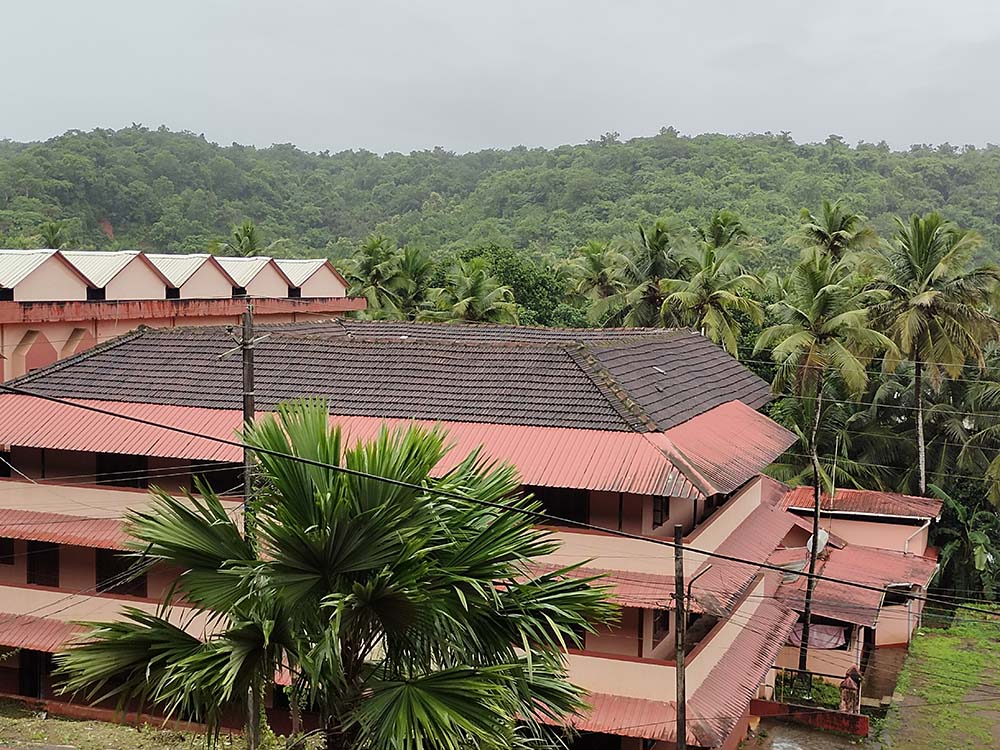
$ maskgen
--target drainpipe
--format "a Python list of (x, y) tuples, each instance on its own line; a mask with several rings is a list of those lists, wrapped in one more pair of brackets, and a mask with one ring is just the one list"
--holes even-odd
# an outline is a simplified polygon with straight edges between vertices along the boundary
[(923, 524), (905, 540), (904, 545), (904, 554), (908, 554), (908, 549), (910, 541), (917, 535), (921, 532), (929, 528), (931, 522), (931, 518), (927, 518)]

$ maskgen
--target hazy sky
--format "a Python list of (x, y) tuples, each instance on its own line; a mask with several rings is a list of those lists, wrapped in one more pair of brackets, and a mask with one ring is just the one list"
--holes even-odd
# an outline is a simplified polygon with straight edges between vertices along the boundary
[(822, 140), (830, 133), (903, 147), (915, 142), (1000, 143), (1000, 3), (993, 0), (864, 0), (589, 1), (337, 0), (165, 0), (0, 0), (0, 139), (41, 140), (71, 129), (126, 126), (131, 123), (191, 130), (221, 143), (291, 142), (309, 150), (365, 148), (381, 152), (443, 146), (456, 152), (498, 146), (574, 144), (615, 129), (627, 139), (671, 124), (684, 133), (788, 131), (799, 141)]

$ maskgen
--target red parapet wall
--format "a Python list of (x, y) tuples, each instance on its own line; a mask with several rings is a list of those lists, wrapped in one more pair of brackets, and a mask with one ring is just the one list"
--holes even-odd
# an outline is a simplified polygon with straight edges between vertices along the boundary
[(834, 731), (861, 737), (867, 737), (869, 733), (869, 719), (866, 715), (843, 712), (834, 710), (788, 704), (758, 699), (751, 701), (750, 711), (753, 716), (779, 718), (828, 731)]
[[(38, 323), (60, 321), (110, 320), (151, 320), (227, 316), (239, 316), (246, 308), (246, 298), (220, 299), (138, 300), (132, 301), (0, 302), (0, 323)], [(366, 309), (366, 301), (362, 298), (342, 297), (300, 299), (288, 298), (252, 298), (255, 310), (259, 315), (309, 313), (340, 313)]]

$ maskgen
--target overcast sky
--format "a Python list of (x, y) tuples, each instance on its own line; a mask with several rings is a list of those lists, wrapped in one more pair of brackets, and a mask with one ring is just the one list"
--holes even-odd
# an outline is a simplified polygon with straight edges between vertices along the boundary
[(384, 153), (442, 146), (453, 150), (576, 143), (616, 129), (624, 138), (651, 134), (668, 124), (684, 133), (790, 131), (798, 141), (816, 141), (836, 132), (851, 142), (888, 140), (895, 148), (917, 142), (1000, 143), (1000, 3), (993, 0), (834, 0), (728, 0), (724, 1), (582, 0), (413, 0), (166, 0), (1, 0), (0, 138), (37, 141), (73, 129), (128, 126), (132, 122), (194, 131), (221, 143), (291, 142), (309, 150), (364, 148)]

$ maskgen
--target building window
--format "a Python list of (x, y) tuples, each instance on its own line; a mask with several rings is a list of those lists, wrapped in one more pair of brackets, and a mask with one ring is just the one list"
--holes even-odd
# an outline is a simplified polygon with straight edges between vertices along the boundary
[(301, 298), (301, 287), (289, 286), (288, 289), (288, 298), (296, 299)]
[(106, 288), (92, 288), (88, 287), (87, 292), (87, 301), (104, 301), (106, 298)]
[(671, 628), (672, 610), (658, 609), (654, 610), (653, 629), (653, 641), (654, 645), (659, 643), (668, 636)]
[(882, 606), (899, 606), (904, 605), (913, 600), (912, 591), (913, 587), (908, 583), (903, 585), (893, 585), (886, 588)]
[(124, 454), (96, 453), (96, 479), (98, 484), (102, 484), (121, 487), (148, 488), (148, 460), (146, 456)]
[(535, 499), (540, 502), (545, 513), (553, 517), (552, 523), (558, 525), (565, 525), (566, 521), (586, 523), (589, 521), (589, 493), (584, 490), (535, 486), (523, 486), (522, 489), (525, 494), (529, 493), (533, 494)]
[(126, 555), (111, 550), (96, 549), (96, 590), (101, 593), (108, 592), (146, 598), (147, 594), (147, 579), (145, 573), (130, 578), (129, 573), (137, 561)]
[(652, 520), (653, 528), (658, 528), (668, 521), (670, 513), (670, 501), (669, 497), (653, 497), (653, 516)]
[(224, 496), (242, 496), (243, 490), (244, 467), (242, 463), (212, 462), (204, 462), (191, 467), (192, 475), (191, 491), (195, 490), (194, 478), (199, 478), (213, 490), (216, 494)]
[(239, 286), (232, 286), (232, 297), (236, 298), (240, 297), (244, 297), (247, 295), (247, 291), (245, 287)]
[(176, 287), (166, 287), (165, 294), (165, 299), (173, 299), (175, 300), (180, 299), (180, 288)]
[(30, 584), (55, 587), (59, 587), (59, 546), (48, 542), (30, 541), (27, 544), (27, 583)]
[(0, 564), (7, 565), (14, 565), (14, 540), (10, 538), (0, 537)]

